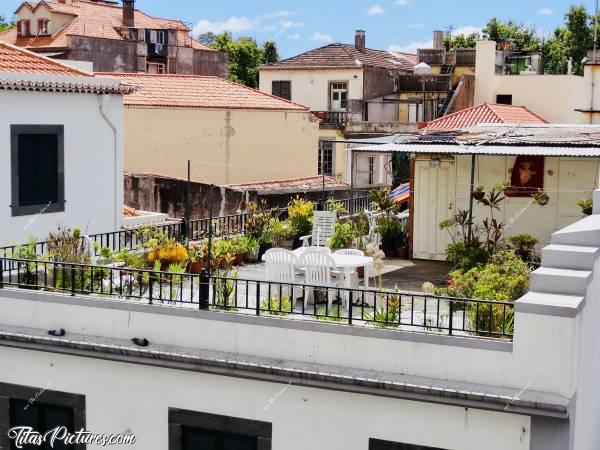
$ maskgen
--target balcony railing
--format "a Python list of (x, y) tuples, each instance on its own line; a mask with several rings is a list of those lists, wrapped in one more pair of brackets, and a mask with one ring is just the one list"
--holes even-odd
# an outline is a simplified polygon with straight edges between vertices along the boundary
[(456, 60), (455, 64), (463, 66), (474, 66), (476, 61), (476, 53), (475, 49), (456, 49), (455, 52), (456, 56)]
[[(0, 258), (0, 288), (15, 288), (103, 298), (115, 298), (153, 305), (175, 306), (233, 313), (285, 317), (306, 320), (321, 320), (348, 325), (394, 329), (408, 331), (421, 331), (445, 334), (511, 339), (513, 334), (514, 305), (509, 302), (486, 301), (380, 289), (348, 289), (331, 286), (279, 283), (267, 281), (242, 279), (217, 272), (212, 276), (205, 274), (177, 273), (110, 266), (78, 264), (54, 261)], [(303, 298), (310, 291), (314, 299), (313, 303), (304, 303)]]
[(345, 125), (348, 121), (348, 112), (344, 111), (313, 111), (313, 113), (317, 118), (321, 120), (323, 124), (338, 125)]
[(451, 79), (450, 75), (398, 75), (397, 81), (398, 79), (399, 92), (448, 92), (450, 89), (450, 85)]
[(418, 49), (417, 54), (418, 62), (423, 62), (429, 65), (440, 65), (445, 63), (445, 59), (446, 49)]

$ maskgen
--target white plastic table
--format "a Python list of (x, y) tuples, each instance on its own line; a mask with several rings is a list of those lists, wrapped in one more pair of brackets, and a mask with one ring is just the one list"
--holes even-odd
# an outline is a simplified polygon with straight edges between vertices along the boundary
[[(345, 288), (352, 289), (351, 280), (352, 271), (362, 267), (364, 268), (364, 280), (365, 288), (369, 288), (369, 279), (370, 271), (373, 267), (374, 263), (373, 257), (345, 255), (332, 253), (329, 255), (332, 256), (335, 262), (337, 268), (342, 270), (344, 273)], [(299, 247), (293, 251), (299, 258), (301, 255), (312, 247)]]

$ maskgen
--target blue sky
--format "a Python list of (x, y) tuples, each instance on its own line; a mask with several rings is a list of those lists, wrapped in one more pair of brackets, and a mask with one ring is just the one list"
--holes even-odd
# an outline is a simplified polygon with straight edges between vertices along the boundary
[[(367, 36), (367, 47), (383, 49), (410, 50), (430, 45), (433, 29), (447, 30), (451, 24), (455, 29), (469, 31), (480, 28), (492, 16), (534, 25), (539, 33), (549, 34), (561, 21), (571, 2), (561, 0), (510, 0), (496, 1), (472, 0), (309, 0), (280, 0), (276, 1), (256, 0), (233, 0), (210, 2), (200, 2), (196, 0), (138, 0), (135, 6), (153, 15), (181, 19), (193, 25), (196, 32), (207, 31), (220, 32), (227, 28), (237, 36), (249, 35), (261, 42), (268, 39), (276, 39), (282, 57), (289, 57), (306, 50), (332, 42), (353, 42), (355, 29), (365, 29)], [(10, 17), (21, 0), (1, 0), (0, 14)], [(582, 3), (591, 11), (594, 6), (594, 0), (585, 0), (576, 3)]]

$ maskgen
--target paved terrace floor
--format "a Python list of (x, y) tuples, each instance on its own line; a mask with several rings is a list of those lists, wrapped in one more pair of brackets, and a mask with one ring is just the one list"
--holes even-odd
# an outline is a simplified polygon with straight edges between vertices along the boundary
[[(441, 286), (451, 268), (447, 263), (438, 261), (416, 260), (386, 259), (384, 268), (381, 273), (382, 287), (391, 289), (396, 288), (402, 291), (410, 291), (421, 292), (423, 283), (430, 282)], [(266, 280), (266, 268), (265, 263), (256, 263), (241, 266), (237, 268), (239, 279)], [(370, 287), (378, 287), (378, 285), (371, 280)]]

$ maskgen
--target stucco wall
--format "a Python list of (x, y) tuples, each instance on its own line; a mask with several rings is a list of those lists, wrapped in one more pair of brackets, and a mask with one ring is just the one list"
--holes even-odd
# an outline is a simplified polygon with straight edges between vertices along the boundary
[(272, 94), (272, 81), (281, 80), (291, 80), (291, 89), (292, 101), (299, 103), (308, 107), (314, 111), (324, 111), (329, 109), (329, 82), (348, 82), (348, 100), (363, 100), (363, 70), (349, 70), (261, 70), (259, 76), (259, 89), (264, 92)]
[(296, 112), (241, 110), (217, 110), (150, 108), (127, 107), (125, 111), (126, 134), (125, 139), (125, 169), (129, 172), (150, 172), (162, 175), (183, 178), (187, 178), (187, 159), (193, 160), (191, 176), (194, 181), (218, 184), (228, 184), (311, 176), (317, 174), (318, 123), (309, 112)]
[[(97, 233), (120, 229), (123, 202), (122, 149), (123, 104), (121, 96), (100, 96), (96, 95), (13, 91), (0, 91), (0, 104), (8, 106), (0, 110), (0, 204), (1, 243), (6, 245), (16, 241), (24, 242), (30, 234), (42, 238), (61, 224), (73, 227), (80, 227), (84, 232)], [(65, 211), (31, 216), (11, 217), (11, 157), (10, 124), (33, 125), (64, 125), (64, 161)], [(100, 105), (105, 100), (104, 111), (117, 130), (116, 147), (113, 130), (100, 114)]]
[(50, 382), (50, 389), (86, 395), (86, 429), (99, 433), (122, 433), (126, 430), (136, 435), (138, 441), (126, 448), (145, 450), (164, 450), (168, 448), (168, 408), (177, 408), (270, 422), (273, 428), (272, 448), (289, 450), (324, 449), (367, 450), (369, 437), (399, 442), (432, 446), (452, 450), (529, 450), (531, 419), (525, 416), (392, 399), (295, 386), (220, 376), (15, 349), (0, 348), (0, 373), (4, 382), (43, 388)]
[[(495, 212), (495, 217), (505, 224), (505, 237), (526, 233), (539, 239), (538, 249), (548, 243), (553, 232), (580, 219), (582, 215), (580, 207), (576, 204), (577, 200), (583, 200), (589, 198), (597, 183), (598, 159), (588, 158), (556, 158), (546, 157), (544, 167), (544, 189), (550, 197), (550, 202), (543, 207), (533, 203), (529, 197), (507, 197), (499, 211)], [(423, 227), (415, 223), (414, 237), (415, 249), (422, 256), (430, 252), (424, 249), (436, 247), (436, 259), (444, 259), (445, 245), (450, 242), (446, 231), (439, 230), (438, 223), (445, 218), (449, 217), (458, 209), (468, 210), (471, 164), (471, 156), (458, 156), (454, 162), (443, 163), (449, 166), (449, 176), (439, 179), (436, 193), (432, 196), (425, 195), (431, 188), (432, 179), (440, 169), (429, 168), (428, 159), (417, 161), (417, 169), (415, 173), (415, 206), (417, 217), (421, 217), (421, 212), (426, 211), (429, 216), (423, 216)], [(488, 191), (493, 185), (509, 181), (515, 158), (506, 156), (478, 156), (476, 161), (475, 186), (484, 185)], [(479, 224), (489, 214), (489, 209), (474, 201), (474, 213), (475, 223)], [(445, 212), (445, 217), (433, 217), (429, 215), (435, 210)], [(442, 200), (448, 204), (437, 204)]]

